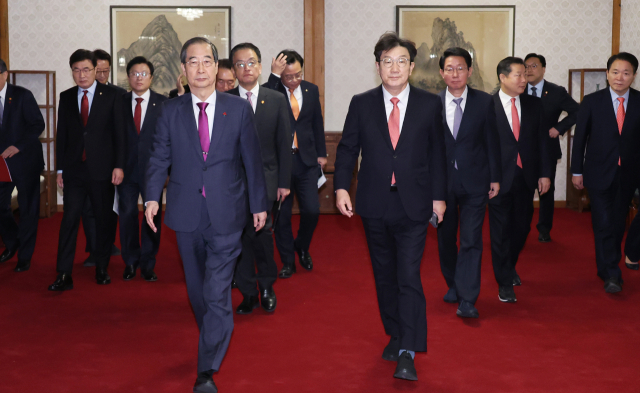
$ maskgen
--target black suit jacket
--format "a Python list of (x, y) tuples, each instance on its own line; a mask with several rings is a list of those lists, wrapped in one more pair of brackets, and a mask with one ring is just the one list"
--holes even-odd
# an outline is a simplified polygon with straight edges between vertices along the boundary
[(443, 107), (442, 115), (447, 156), (447, 171), (449, 175), (449, 191), (452, 190), (453, 183), (451, 178), (457, 161), (458, 176), (463, 186), (467, 192), (476, 194), (489, 192), (490, 183), (502, 181), (500, 142), (496, 127), (494, 104), (492, 97), (487, 93), (467, 87), (467, 99), (457, 138), (454, 139), (446, 118), (446, 89), (439, 93)]
[(386, 211), (389, 197), (389, 189), (394, 172), (399, 193), (406, 213), (412, 220), (421, 221), (430, 219), (433, 209), (432, 200), (445, 201), (447, 192), (446, 158), (442, 117), (442, 105), (440, 97), (410, 85), (409, 97), (403, 124), (397, 145), (394, 150), (390, 139), (384, 103), (382, 85), (378, 87), (353, 97), (346, 118), (341, 141), (338, 145), (334, 177), (335, 190), (341, 189), (349, 190), (353, 171), (361, 151), (362, 158), (358, 175), (358, 184), (356, 196), (356, 212), (363, 217), (372, 218), (381, 218)]
[(145, 186), (144, 181), (144, 174), (149, 160), (150, 154), (153, 144), (157, 118), (160, 116), (162, 109), (162, 103), (168, 98), (160, 94), (156, 93), (151, 90), (143, 123), (139, 135), (136, 129), (132, 109), (132, 92), (125, 93), (122, 98), (123, 112), (125, 120), (127, 143), (127, 158), (124, 170), (124, 182), (134, 182), (140, 184), (140, 189), (144, 190)]
[[(177, 88), (169, 91), (169, 98), (174, 98), (178, 97), (178, 90)], [(186, 85), (184, 85), (185, 92), (184, 94), (190, 93), (190, 88), (188, 84)]]
[(281, 92), (286, 96), (289, 112), (289, 117), (291, 124), (291, 133), (297, 133), (297, 137), (299, 153), (302, 160), (307, 166), (317, 166), (317, 158), (322, 157), (326, 157), (326, 149), (322, 111), (320, 103), (318, 87), (314, 84), (303, 80), (300, 84), (303, 99), (302, 104), (302, 108), (297, 120), (294, 117), (288, 99), (289, 93), (279, 78), (272, 74), (270, 74), (268, 82), (264, 85), (270, 88)]
[(107, 86), (112, 87), (118, 91), (121, 95), (123, 95), (127, 93), (127, 91), (126, 89), (119, 86), (115, 84), (109, 83), (108, 82)]
[(95, 93), (90, 108), (87, 125), (83, 127), (78, 100), (78, 87), (76, 86), (62, 92), (59, 101), (56, 149), (57, 169), (63, 171), (63, 177), (75, 175), (82, 160), (82, 151), (86, 150), (86, 162), (91, 180), (111, 180), (113, 168), (124, 169), (126, 161), (126, 138), (122, 110), (122, 96), (120, 91), (110, 86), (97, 83)]
[(15, 179), (41, 172), (44, 167), (43, 150), (39, 138), (45, 127), (43, 117), (36, 101), (32, 93), (23, 87), (8, 84), (5, 97), (2, 125), (0, 129), (0, 153), (10, 146), (14, 146), (20, 151), (15, 156), (6, 159), (7, 165), (12, 176)]
[(522, 168), (527, 186), (532, 190), (537, 189), (539, 178), (551, 178), (552, 166), (547, 144), (548, 134), (547, 124), (544, 119), (544, 108), (540, 98), (523, 94), (519, 95), (521, 107), (520, 133), (517, 142), (510, 126), (498, 93), (493, 96), (502, 158), (502, 182), (500, 188), (500, 194), (504, 194), (511, 189), (517, 165), (517, 157), (519, 152), (522, 162)]
[[(292, 138), (287, 110), (288, 104), (285, 97), (281, 94), (261, 85), (258, 94), (255, 115), (255, 122), (258, 134), (267, 190), (268, 201), (276, 201), (278, 188), (290, 189), (292, 164), (292, 156), (291, 152)], [(226, 92), (239, 97), (239, 88), (237, 87)]]
[[(544, 80), (543, 86), (540, 98), (543, 104), (545, 116), (545, 121), (549, 129), (554, 128), (559, 131), (560, 135), (564, 135), (576, 122), (579, 105), (568, 93), (564, 87), (555, 84)], [(547, 142), (552, 161), (556, 161), (562, 157), (560, 143), (560, 139), (548, 137)], [(559, 118), (562, 112), (567, 112), (567, 116), (560, 121)], [(529, 86), (527, 86), (527, 93), (529, 90)]]
[(640, 178), (640, 92), (631, 88), (621, 135), (618, 129), (617, 122), (611, 95), (609, 87), (585, 96), (580, 106), (576, 127), (574, 134), (571, 161), (571, 172), (575, 174), (583, 174), (584, 187), (600, 190), (608, 188), (613, 182), (618, 166), (618, 159), (621, 160), (622, 179), (637, 183)]

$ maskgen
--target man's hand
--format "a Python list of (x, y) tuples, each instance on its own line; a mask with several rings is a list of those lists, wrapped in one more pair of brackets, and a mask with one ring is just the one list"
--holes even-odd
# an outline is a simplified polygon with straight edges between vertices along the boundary
[(490, 183), (490, 189), (488, 195), (489, 193), (489, 199), (491, 199), (498, 195), (500, 188), (500, 183), (496, 182), (494, 183)]
[(155, 232), (157, 232), (157, 229), (153, 221), (154, 217), (158, 213), (159, 209), (159, 203), (154, 201), (150, 201), (146, 203), (145, 212), (145, 216), (147, 223), (151, 229)]
[(6, 159), (11, 157), (18, 153), (19, 153), (19, 149), (18, 149), (14, 146), (10, 146), (6, 148), (2, 154), (2, 157)]
[(185, 94), (185, 90), (184, 86), (182, 82), (183, 74), (180, 74), (177, 79), (176, 85), (178, 92), (177, 91), (178, 96), (183, 96), (181, 95)]
[(286, 62), (287, 56), (283, 54), (281, 54), (276, 58), (272, 58), (271, 70), (271, 74), (272, 73), (276, 75), (281, 76), (286, 66)]
[(444, 215), (446, 209), (446, 205), (445, 201), (438, 201), (434, 200), (433, 203), (433, 211), (437, 214), (438, 218), (438, 223), (442, 223)]
[(327, 163), (327, 158), (325, 157), (318, 157), (317, 161), (319, 165), (320, 165), (323, 170)]
[(583, 175), (575, 176), (576, 175), (572, 176), (572, 182), (575, 188), (579, 190), (581, 190), (584, 188), (583, 181)]
[(277, 191), (277, 201), (283, 201), (290, 193), (290, 189), (280, 188), (278, 188)]
[(124, 177), (123, 170), (119, 168), (114, 168), (112, 175), (112, 183), (117, 186), (117, 185), (121, 184)]
[(549, 178), (540, 178), (538, 182), (538, 187), (539, 195), (542, 195), (549, 191), (551, 183)]
[(549, 136), (552, 138), (557, 138), (560, 134), (560, 133), (557, 129), (553, 128), (552, 127), (549, 131)]
[(254, 225), (255, 229), (256, 232), (260, 231), (265, 225), (266, 224), (267, 214), (265, 210), (264, 212), (253, 214)]
[(347, 190), (342, 189), (336, 190), (336, 205), (340, 212), (344, 215), (352, 218), (353, 214), (351, 201)]
[(59, 188), (62, 189), (64, 188), (62, 173), (58, 173), (57, 175), (56, 182)]

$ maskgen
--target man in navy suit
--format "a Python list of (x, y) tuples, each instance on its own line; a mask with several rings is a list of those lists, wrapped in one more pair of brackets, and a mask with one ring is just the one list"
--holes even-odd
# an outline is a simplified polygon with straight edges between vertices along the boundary
[[(18, 251), (18, 262), (15, 271), (20, 272), (28, 270), (36, 242), (40, 202), (40, 174), (44, 166), (42, 147), (39, 138), (45, 127), (43, 117), (33, 94), (27, 89), (7, 83), (8, 73), (5, 62), (0, 58), (0, 153), (7, 164), (13, 182), (0, 182), (0, 235), (7, 249), (0, 255), (0, 263), (5, 262), (13, 257)], [(18, 189), (18, 201), (20, 209), (20, 223), (16, 224), (11, 208), (11, 195), (15, 187)]]
[(607, 293), (621, 292), (623, 283), (619, 264), (622, 256), (621, 249), (629, 206), (640, 179), (640, 92), (630, 87), (634, 80), (638, 67), (638, 59), (630, 53), (622, 52), (609, 58), (607, 64), (607, 80), (610, 87), (585, 96), (580, 106), (573, 142), (571, 168), (573, 185), (578, 189), (587, 188), (590, 195), (592, 223), (594, 232), (597, 274), (604, 282), (604, 288)]
[(345, 123), (342, 138), (337, 149), (334, 183), (337, 207), (344, 216), (353, 217), (352, 204), (348, 193), (354, 168), (362, 152), (356, 197), (357, 212), (362, 218), (372, 264), (381, 318), (389, 341), (383, 352), (383, 359), (397, 362), (394, 378), (417, 380), (414, 358), (416, 351), (426, 351), (427, 326), (426, 317), (426, 303), (420, 276), (420, 267), (425, 245), (428, 223), (435, 213), (439, 223), (444, 216), (447, 183), (445, 150), (441, 100), (438, 96), (409, 85), (408, 79), (414, 67), (417, 50), (414, 43), (390, 32), (382, 35), (375, 47), (376, 67), (383, 85), (352, 97)]
[[(480, 291), (480, 270), (483, 246), (482, 241), (482, 229), (488, 200), (499, 194), (502, 172), (499, 139), (496, 128), (494, 101), (490, 95), (482, 91), (467, 86), (467, 80), (473, 74), (472, 58), (469, 52), (462, 48), (448, 48), (440, 59), (440, 73), (448, 87), (439, 94), (443, 107), (443, 126), (445, 130), (444, 137), (446, 145), (448, 182), (447, 207), (443, 222), (438, 228), (438, 241), (441, 270), (449, 289), (443, 300), (450, 303), (460, 303), (456, 314), (461, 317), (478, 318), (478, 310), (474, 307)], [(457, 245), (458, 221), (460, 226), (460, 247), (459, 252)]]
[[(562, 156), (559, 137), (565, 134), (575, 124), (579, 105), (568, 93), (564, 87), (559, 86), (544, 79), (546, 68), (546, 59), (542, 55), (531, 53), (525, 57), (526, 76), (528, 83), (526, 92), (530, 95), (540, 97), (543, 103), (546, 123), (549, 128), (547, 142), (551, 160), (551, 183), (549, 191), (539, 197), (539, 219), (537, 225), (537, 229), (539, 233), (538, 240), (542, 242), (551, 242), (550, 233), (553, 223), (555, 180), (557, 163)], [(566, 117), (559, 121), (559, 116), (564, 112), (568, 113)]]
[(253, 214), (255, 231), (263, 229), (267, 215), (267, 196), (259, 143), (251, 107), (247, 100), (215, 91), (218, 56), (215, 46), (206, 38), (195, 37), (184, 43), (181, 53), (182, 70), (187, 77), (190, 93), (165, 102), (162, 114), (157, 123), (153, 147), (146, 173), (146, 219), (149, 226), (157, 231), (153, 216), (159, 213), (161, 193), (171, 165), (171, 176), (167, 187), (165, 224), (176, 231), (178, 246), (183, 264), (189, 297), (200, 331), (197, 376), (193, 392), (218, 392), (211, 375), (219, 368), (228, 347), (233, 329), (233, 313), (231, 301), (231, 284), (235, 263), (241, 251), (241, 235), (247, 221), (248, 209)]
[(318, 165), (323, 169), (327, 162), (322, 113), (319, 96), (319, 91), (317, 86), (302, 79), (304, 60), (300, 54), (292, 50), (284, 50), (272, 61), (271, 72), (267, 86), (282, 93), (288, 98), (289, 118), (291, 124), (292, 140), (291, 148), (293, 163), (291, 182), (292, 192), (296, 195), (300, 208), (300, 222), (297, 236), (294, 240), (291, 223), (293, 196), (286, 198), (281, 206), (275, 232), (276, 243), (283, 265), (278, 277), (287, 278), (296, 272), (294, 251), (298, 254), (300, 265), (307, 270), (312, 270), (313, 264), (309, 251), (314, 231), (317, 225), (319, 216), (318, 177)]
[[(145, 173), (153, 143), (157, 119), (161, 113), (162, 103), (168, 98), (154, 92), (150, 88), (153, 81), (154, 65), (144, 57), (138, 56), (130, 60), (126, 68), (129, 81), (132, 91), (124, 95), (122, 102), (127, 135), (127, 158), (124, 170), (124, 180), (117, 188), (119, 199), (120, 236), (122, 251), (122, 257), (126, 265), (123, 277), (125, 281), (135, 278), (137, 268), (140, 267), (142, 277), (147, 281), (156, 281), (157, 277), (154, 271), (160, 240), (161, 214), (155, 215), (154, 224), (158, 230), (154, 232), (148, 225), (145, 220), (140, 228), (138, 209), (138, 198), (142, 193), (142, 201), (147, 200), (144, 187)], [(153, 198), (160, 200), (162, 195)]]

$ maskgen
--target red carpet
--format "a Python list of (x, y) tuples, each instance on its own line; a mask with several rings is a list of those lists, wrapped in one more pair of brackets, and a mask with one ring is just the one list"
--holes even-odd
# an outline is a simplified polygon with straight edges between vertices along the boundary
[[(486, 220), (482, 291), (477, 304), (481, 319), (467, 322), (455, 316), (456, 306), (441, 301), (447, 289), (439, 270), (435, 232), (430, 228), (422, 273), (427, 303), (429, 352), (415, 356), (419, 382), (397, 381), (392, 376), (395, 365), (380, 358), (387, 341), (378, 314), (373, 280), (362, 226), (358, 218), (322, 215), (311, 250), (315, 265), (312, 273), (303, 271), (275, 285), (279, 306), (272, 316), (259, 309), (249, 316), (236, 316), (234, 337), (220, 372), (213, 377), (221, 392), (446, 392), (639, 392), (636, 372), (640, 340), (640, 273), (623, 268), (624, 291), (617, 295), (606, 295), (595, 271), (593, 238), (589, 214), (557, 209), (552, 244), (538, 244), (535, 227), (517, 266), (524, 285), (516, 288), (517, 304), (499, 303), (491, 265)], [(30, 272), (14, 274), (15, 259), (0, 266), (0, 392), (24, 393), (115, 392), (190, 392), (195, 376), (198, 331), (189, 306), (174, 233), (165, 227), (157, 269), (158, 283), (146, 283), (140, 277), (125, 283), (121, 278), (125, 266), (119, 256), (111, 259), (112, 285), (96, 286), (93, 268), (82, 268), (84, 241), (79, 240), (72, 292), (51, 293), (45, 289), (55, 278), (55, 259), (61, 214), (41, 221), (37, 249)], [(234, 307), (241, 301), (241, 295), (234, 289)]]

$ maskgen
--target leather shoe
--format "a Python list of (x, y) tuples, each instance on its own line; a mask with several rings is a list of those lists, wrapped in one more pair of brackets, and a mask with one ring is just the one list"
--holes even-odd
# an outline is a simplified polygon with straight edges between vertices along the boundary
[(513, 291), (513, 286), (500, 286), (499, 289), (499, 300), (502, 302), (513, 303), (517, 301), (514, 290)]
[(401, 355), (399, 355), (398, 359), (398, 363), (394, 375), (395, 379), (396, 378), (414, 381), (418, 381), (417, 373), (414, 365), (414, 361), (410, 354), (406, 351), (403, 351)]
[(111, 279), (106, 270), (104, 269), (97, 269), (96, 272), (96, 276), (95, 276), (97, 284), (101, 285), (105, 285), (110, 284), (111, 280)]
[(141, 275), (144, 279), (145, 281), (150, 282), (154, 282), (158, 280), (158, 278), (154, 271), (152, 270), (148, 270), (150, 271), (142, 272), (141, 270)]
[(313, 267), (312, 259), (310, 255), (309, 254), (308, 250), (302, 250), (301, 248), (295, 247), (297, 253), (299, 257), (299, 262), (302, 267), (306, 270), (311, 271)]
[(400, 348), (399, 337), (393, 337), (392, 335), (389, 342), (383, 351), (382, 358), (388, 361), (394, 361), (394, 362), (398, 360), (398, 355)]
[(639, 270), (640, 268), (640, 263), (636, 262), (635, 263), (630, 260), (628, 256), (626, 256), (625, 259), (625, 265), (628, 269), (635, 270)]
[(198, 393), (217, 393), (218, 389), (212, 379), (213, 370), (210, 371), (198, 373), (195, 384), (194, 385), (193, 392)]
[(456, 315), (463, 318), (478, 318), (479, 316), (478, 311), (472, 303), (465, 301), (461, 301), (459, 306), (456, 312)]
[(96, 266), (96, 262), (95, 259), (92, 254), (90, 254), (83, 263), (83, 267), (94, 267)]
[(57, 277), (55, 282), (47, 288), (50, 291), (62, 291), (69, 290), (73, 289), (73, 281), (71, 275), (67, 273), (60, 273)]
[(516, 273), (514, 273), (513, 284), (513, 286), (521, 286), (522, 283), (521, 282), (520, 276)]
[(18, 249), (19, 243), (20, 242), (16, 242), (16, 243), (12, 249), (6, 248), (4, 252), (0, 255), (0, 263), (6, 262), (7, 261), (11, 259), (16, 253)]
[(446, 294), (443, 299), (445, 301), (443, 302), (452, 303), (458, 303), (457, 292), (455, 288), (449, 288), (448, 292)]
[(614, 277), (610, 277), (610, 278), (606, 280), (604, 284), (604, 288), (606, 293), (616, 293), (621, 291), (622, 289), (622, 285), (618, 279)]
[(550, 234), (548, 233), (539, 232), (538, 241), (542, 243), (546, 243), (551, 241)]
[(263, 309), (267, 312), (272, 312), (276, 310), (277, 301), (275, 293), (272, 287), (266, 289), (261, 289), (260, 294), (260, 302)]
[(19, 259), (17, 264), (14, 270), (16, 272), (21, 272), (26, 271), (30, 269), (30, 260), (21, 260)]
[(136, 273), (137, 267), (134, 265), (127, 265), (125, 268), (123, 275), (123, 279), (126, 281), (132, 280), (136, 275)]
[(296, 269), (295, 265), (284, 265), (280, 272), (279, 273), (278, 277), (281, 278), (290, 278), (295, 272), (296, 274)]
[(236, 313), (239, 314), (248, 314), (252, 313), (253, 310), (259, 306), (259, 301), (257, 296), (244, 296), (243, 300), (240, 305), (236, 308)]

